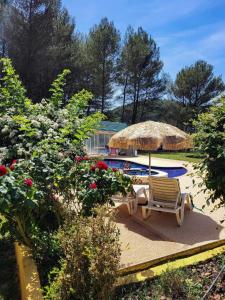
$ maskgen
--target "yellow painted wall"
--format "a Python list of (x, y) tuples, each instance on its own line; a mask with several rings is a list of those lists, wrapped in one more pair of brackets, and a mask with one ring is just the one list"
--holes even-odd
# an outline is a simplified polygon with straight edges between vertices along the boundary
[(20, 282), (21, 295), (21, 299), (24, 300), (42, 300), (43, 298), (41, 291), (40, 284), (39, 276), (37, 270), (37, 268), (32, 258), (31, 252), (30, 252), (29, 248), (26, 247), (17, 243), (15, 243), (15, 249), (17, 262), (18, 266)]

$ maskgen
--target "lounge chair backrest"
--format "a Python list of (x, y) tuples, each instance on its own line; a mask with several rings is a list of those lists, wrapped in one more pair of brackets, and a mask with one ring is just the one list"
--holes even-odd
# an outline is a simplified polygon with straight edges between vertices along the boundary
[(179, 180), (174, 178), (158, 177), (152, 177), (154, 176), (150, 177), (150, 184), (151, 198), (153, 201), (166, 202), (177, 202), (179, 195), (181, 194), (180, 189)]

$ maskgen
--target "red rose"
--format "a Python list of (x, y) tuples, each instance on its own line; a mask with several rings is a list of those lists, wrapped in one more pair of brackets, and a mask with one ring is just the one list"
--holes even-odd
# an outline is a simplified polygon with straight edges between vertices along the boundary
[(97, 189), (97, 184), (95, 183), (91, 183), (89, 186), (90, 189)]
[(15, 168), (14, 164), (11, 164), (9, 167), (12, 172)]
[(116, 168), (112, 168), (113, 173), (114, 172), (117, 172), (119, 170)]
[(101, 170), (107, 170), (108, 169), (108, 165), (104, 162), (103, 161), (99, 161), (99, 163), (98, 161), (95, 167)]
[(3, 176), (7, 174), (7, 169), (4, 165), (0, 165), (0, 176)]
[(12, 165), (17, 163), (17, 160), (15, 159), (13, 159), (11, 165), (12, 163)]
[(76, 156), (75, 159), (76, 162), (80, 162), (84, 160), (85, 159), (81, 156)]
[(31, 187), (33, 185), (33, 181), (32, 180), (27, 178), (27, 179), (24, 180), (24, 182), (27, 186)]

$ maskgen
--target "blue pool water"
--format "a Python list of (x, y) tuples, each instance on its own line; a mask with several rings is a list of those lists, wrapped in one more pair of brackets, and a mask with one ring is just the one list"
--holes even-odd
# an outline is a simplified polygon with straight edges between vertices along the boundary
[[(108, 166), (112, 168), (125, 169), (134, 169), (129, 171), (128, 170), (127, 174), (132, 175), (148, 175), (148, 166), (137, 163), (122, 160), (116, 159), (104, 159)], [(169, 178), (172, 178), (181, 176), (187, 173), (187, 169), (183, 167), (158, 167), (152, 166), (152, 175), (156, 175), (157, 174), (157, 170), (160, 171), (167, 173)], [(138, 170), (133, 170), (135, 169), (140, 169)]]

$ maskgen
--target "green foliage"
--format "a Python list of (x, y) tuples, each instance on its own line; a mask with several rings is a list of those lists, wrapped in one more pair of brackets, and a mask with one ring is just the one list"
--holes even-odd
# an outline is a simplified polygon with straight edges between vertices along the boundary
[(64, 89), (63, 89), (66, 83), (66, 78), (65, 78), (70, 72), (69, 70), (65, 69), (62, 73), (58, 75), (56, 79), (52, 84), (52, 86), (49, 91), (52, 92), (52, 97), (51, 95), (50, 101), (56, 109), (58, 109), (62, 107), (62, 104), (64, 104)]
[[(7, 152), (5, 155), (5, 159), (22, 158), (29, 158), (38, 154), (36, 153), (45, 152), (49, 147), (49, 143), (54, 151), (76, 151), (76, 147), (81, 149), (85, 139), (96, 129), (103, 116), (98, 113), (85, 118), (85, 110), (92, 96), (90, 93), (84, 90), (68, 99), (66, 104), (62, 107), (65, 101), (65, 97), (63, 91), (63, 87), (65, 84), (65, 78), (68, 73), (66, 69), (53, 83), (51, 89), (52, 95), (50, 99), (44, 100), (40, 103), (35, 105), (28, 101), (25, 95), (25, 91), (23, 87), (11, 65), (9, 60), (3, 59), (1, 61), (4, 65), (4, 72), (7, 74), (12, 73), (11, 76), (5, 76), (3, 81), (0, 85), (0, 89), (5, 91), (2, 94), (2, 102), (4, 114), (1, 118), (0, 123), (0, 129), (1, 147), (5, 148)], [(10, 86), (16, 81), (16, 92)], [(17, 105), (13, 104), (18, 97)], [(12, 109), (8, 111), (8, 107), (12, 107)]]
[[(148, 120), (152, 120), (154, 121), (167, 123), (177, 127), (185, 131), (186, 125), (186, 120), (189, 120), (192, 116), (192, 111), (185, 108), (182, 104), (177, 101), (164, 99), (163, 100), (155, 99), (151, 99), (143, 102), (140, 102), (138, 108), (136, 117), (138, 122), (143, 122)], [(121, 106), (116, 108), (107, 113), (108, 118), (113, 121), (121, 121), (121, 115), (123, 115), (123, 121), (128, 124), (131, 122), (133, 111), (133, 104), (131, 103), (124, 106), (125, 107)]]
[(172, 297), (172, 299), (184, 299), (182, 300), (189, 299), (200, 299), (201, 291), (202, 293), (202, 288), (201, 284), (197, 283), (192, 279), (189, 279), (189, 275), (185, 270), (179, 269), (175, 270), (168, 270), (165, 272), (160, 276), (158, 284), (160, 285), (162, 293), (167, 297)]
[[(3, 76), (4, 80), (0, 87), (4, 92), (3, 104), (14, 107), (14, 101), (18, 98), (18, 111), (13, 110), (9, 112), (5, 109), (5, 113), (0, 120), (0, 155), (4, 164), (9, 167), (13, 159), (19, 159), (16, 165), (13, 165), (14, 170), (7, 169), (7, 173), (0, 177), (1, 183), (0, 199), (1, 199), (0, 211), (6, 218), (13, 237), (28, 245), (33, 247), (32, 235), (38, 228), (44, 231), (51, 231), (57, 229), (63, 219), (61, 212), (63, 211), (59, 203), (54, 199), (60, 196), (64, 196), (71, 191), (74, 180), (68, 176), (74, 164), (74, 156), (82, 154), (85, 140), (93, 131), (97, 126), (102, 117), (99, 113), (85, 118), (85, 109), (91, 96), (89, 92), (83, 91), (74, 96), (62, 107), (64, 100), (63, 88), (68, 71), (63, 72), (52, 85), (51, 91), (52, 97), (35, 105), (30, 102), (26, 102), (25, 91), (23, 87), (11, 65), (9, 60), (2, 59), (1, 61), (5, 67), (4, 72), (12, 76)], [(23, 182), (26, 177), (33, 179), (33, 185), (28, 188)], [(17, 82), (17, 91), (11, 90), (11, 85), (15, 78)]]
[(48, 284), (49, 277), (52, 271), (60, 267), (60, 261), (63, 255), (62, 249), (60, 243), (58, 236), (58, 231), (53, 232), (40, 230), (37, 226), (33, 231), (32, 240), (34, 250), (33, 250), (32, 254), (34, 258), (38, 268), (38, 272), (40, 277), (41, 282), (41, 286), (44, 286)]
[(185, 300), (200, 300), (203, 293), (203, 285), (199, 281), (196, 274), (193, 274), (190, 270), (183, 268), (185, 269), (168, 269), (164, 272), (158, 277), (154, 279), (147, 280), (141, 283), (137, 284), (133, 284), (126, 286), (121, 287), (116, 290), (115, 297), (116, 300), (132, 300), (141, 299), (158, 300), (162, 299)]
[(14, 68), (13, 68), (9, 59), (1, 59), (0, 62), (0, 116), (1, 116), (7, 113), (8, 114), (18, 114), (24, 111), (27, 105), (29, 105), (29, 101), (26, 97), (25, 95), (26, 91), (22, 85), (18, 75), (16, 75)]
[(159, 49), (153, 39), (140, 27), (139, 27), (135, 33), (134, 28), (128, 27), (126, 34), (124, 43), (119, 61), (118, 70), (119, 75), (117, 79), (123, 88), (123, 109), (121, 119), (121, 121), (124, 121), (124, 110), (127, 100), (132, 103), (132, 116), (131, 123), (134, 123), (138, 121), (137, 116), (139, 111), (142, 116), (145, 109), (145, 105), (147, 100), (155, 99), (162, 95), (165, 89), (165, 78), (160, 76), (163, 65), (159, 55)]
[(26, 1), (22, 0), (11, 1), (7, 19), (4, 26), (5, 38), (7, 49), (7, 54), (12, 60), (15, 67), (27, 89), (28, 95), (34, 102), (41, 101), (41, 99), (49, 96), (49, 86), (54, 79), (63, 69), (75, 67), (74, 59), (76, 54), (76, 45), (77, 41), (74, 32), (74, 22), (69, 16), (67, 10), (61, 7), (61, 0), (44, 0), (36, 1), (30, 0)]
[[(205, 159), (200, 163), (195, 166), (195, 168), (202, 179), (200, 186), (207, 196), (206, 202), (208, 205), (213, 204), (215, 208), (224, 207), (225, 203), (225, 132), (225, 98), (221, 97), (220, 99), (214, 101), (213, 104), (208, 112), (203, 114), (199, 115), (198, 119), (194, 122), (194, 126), (196, 126), (196, 130), (195, 139), (196, 149), (201, 152), (206, 154)], [(211, 193), (208, 195), (208, 190)]]
[[(7, 168), (7, 171), (0, 176), (0, 214), (4, 217), (6, 222), (1, 226), (1, 233), (5, 233), (8, 229), (13, 237), (18, 240), (23, 242), (25, 245), (30, 246), (32, 245), (31, 240), (32, 223), (32, 219), (36, 214), (41, 203), (41, 199), (42, 195), (41, 191), (38, 191), (36, 187), (33, 183), (31, 179), (29, 174), (25, 172), (23, 168), (17, 164), (11, 164), (10, 168)], [(5, 170), (4, 166), (0, 166), (1, 170)], [(11, 167), (15, 168), (12, 172), (10, 169)]]
[[(92, 96), (89, 92), (83, 90), (69, 98), (64, 96), (63, 88), (68, 70), (57, 77), (51, 88), (51, 97), (38, 104), (33, 104), (26, 100), (24, 89), (18, 79), (17, 92), (20, 98), (17, 111), (6, 112), (0, 119), (0, 155), (1, 159), (0, 174), (0, 212), (6, 220), (1, 227), (1, 233), (8, 231), (13, 239), (21, 242), (31, 248), (40, 272), (43, 286), (47, 283), (50, 272), (58, 267), (61, 259), (65, 259), (64, 268), (58, 273), (63, 279), (60, 283), (59, 296), (61, 292), (67, 296), (73, 292), (78, 281), (81, 287), (82, 280), (78, 269), (70, 276), (75, 281), (67, 281), (68, 277), (64, 275), (70, 272), (70, 265), (80, 265), (82, 269), (82, 276), (87, 276), (87, 284), (84, 295), (89, 295), (94, 299), (104, 299), (105, 295), (109, 295), (111, 287), (115, 278), (115, 273), (119, 262), (118, 233), (109, 213), (106, 218), (106, 214), (100, 208), (98, 212), (92, 210), (98, 204), (111, 203), (111, 196), (119, 191), (125, 194), (129, 190), (131, 183), (130, 179), (117, 171), (109, 169), (103, 162), (84, 161), (84, 142), (97, 129), (99, 122), (103, 117), (100, 113), (93, 114), (86, 117), (85, 111)], [(6, 73), (12, 69), (12, 77), (5, 77), (6, 95), (10, 94), (11, 88), (9, 82), (16, 76), (10, 64), (7, 59)], [(65, 225), (64, 235), (61, 246), (57, 233), (60, 227)], [(67, 250), (68, 245), (70, 251), (76, 251), (77, 260), (70, 261)], [(12, 105), (18, 96), (14, 95), (15, 98), (7, 98), (7, 104)], [(80, 244), (77, 242), (84, 229), (84, 235)], [(57, 283), (55, 287), (50, 289), (47, 294), (57, 290)], [(73, 229), (76, 233), (73, 239), (69, 237)], [(84, 218), (94, 212), (94, 217)], [(66, 291), (68, 285), (72, 288)], [(92, 234), (90, 228), (94, 229)], [(74, 224), (71, 229), (70, 224)]]
[(199, 109), (202, 105), (206, 105), (209, 101), (217, 96), (224, 91), (225, 87), (221, 77), (215, 77), (213, 73), (213, 66), (204, 61), (198, 61), (194, 64), (189, 67), (186, 67), (179, 72), (176, 78), (175, 84), (173, 88), (173, 91), (175, 95), (184, 105), (191, 106)]
[(103, 18), (98, 25), (93, 26), (90, 31), (89, 35), (86, 42), (87, 43), (86, 48), (88, 59), (88, 70), (91, 74), (91, 79), (89, 83), (90, 89), (95, 95), (95, 107), (99, 108), (103, 114), (109, 106), (109, 100), (113, 93), (113, 84), (115, 76), (115, 68), (116, 58), (118, 54), (119, 47), (120, 35), (119, 31), (115, 28), (114, 23), (109, 21), (107, 18)]
[(223, 82), (221, 77), (214, 76), (213, 71), (213, 66), (204, 61), (199, 60), (194, 64), (189, 67), (183, 68), (177, 75), (172, 91), (177, 100), (182, 103), (182, 104), (191, 114), (191, 116), (185, 120), (186, 122), (190, 121), (190, 117), (195, 118), (198, 113), (204, 111), (210, 104), (209, 102), (214, 98), (221, 94), (225, 90), (225, 86)]
[(125, 196), (131, 190), (132, 184), (130, 177), (126, 176), (118, 170), (109, 168), (104, 162), (100, 161), (97, 162), (86, 160), (81, 157), (76, 157), (77, 162), (74, 171), (74, 178), (76, 178), (75, 186), (77, 201), (80, 203), (82, 215), (91, 215), (93, 208), (97, 205), (102, 205), (106, 203), (113, 205), (113, 200), (112, 202), (111, 197), (117, 193), (121, 193)]
[(121, 253), (119, 239), (119, 232), (114, 220), (114, 215), (110, 209), (104, 206), (96, 208), (93, 213), (96, 217), (83, 217), (72, 214), (67, 220), (62, 230), (60, 239), (65, 258), (62, 262), (61, 270), (56, 271), (51, 275), (56, 275), (51, 285), (47, 287), (46, 299), (60, 299), (100, 300), (111, 299), (112, 288), (116, 278), (116, 273), (119, 266), (120, 256)]

